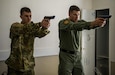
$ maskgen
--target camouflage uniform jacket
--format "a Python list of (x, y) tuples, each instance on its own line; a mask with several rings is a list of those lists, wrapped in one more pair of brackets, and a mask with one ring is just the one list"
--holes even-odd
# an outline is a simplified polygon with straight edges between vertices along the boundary
[(42, 27), (41, 27), (40, 23), (35, 23), (31, 22), (30, 24), (25, 25), (20, 23), (16, 23), (12, 24), (11, 28), (10, 29), (11, 46), (11, 52), (9, 58), (5, 61), (8, 66), (16, 70), (20, 71), (24, 72), (22, 71), (27, 71), (33, 69), (35, 65), (35, 60), (33, 56), (33, 54), (34, 48), (33, 50), (34, 45), (34, 41), (35, 37), (39, 37), (39, 38), (43, 37), (49, 33), (50, 31)]

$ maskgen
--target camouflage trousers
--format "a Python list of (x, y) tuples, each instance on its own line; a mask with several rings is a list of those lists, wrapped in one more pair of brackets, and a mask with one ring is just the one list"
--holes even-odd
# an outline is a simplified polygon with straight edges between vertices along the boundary
[(58, 71), (58, 75), (84, 75), (83, 69), (81, 61), (81, 56), (80, 52), (76, 52), (75, 54), (71, 54), (61, 51), (60, 50), (59, 57), (59, 64)]
[(35, 75), (34, 70), (35, 69), (28, 71), (24, 72), (18, 71), (15, 70), (9, 67), (8, 66), (8, 71), (7, 75)]

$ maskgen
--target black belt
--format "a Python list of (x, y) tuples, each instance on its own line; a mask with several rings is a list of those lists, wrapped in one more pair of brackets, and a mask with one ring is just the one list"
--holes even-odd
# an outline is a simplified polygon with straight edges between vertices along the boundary
[(67, 50), (63, 49), (59, 49), (63, 52), (65, 52), (71, 54), (76, 54), (74, 53), (76, 52)]

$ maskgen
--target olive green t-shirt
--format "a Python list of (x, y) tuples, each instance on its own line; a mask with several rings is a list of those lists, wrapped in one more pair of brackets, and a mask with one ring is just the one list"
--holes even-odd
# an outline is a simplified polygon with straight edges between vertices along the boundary
[[(58, 25), (59, 27), (59, 41), (60, 39), (59, 47), (62, 49), (73, 51), (79, 51), (80, 47), (80, 42), (81, 44), (80, 39), (81, 39), (80, 32), (81, 31), (85, 29), (89, 29), (88, 30), (92, 29), (90, 25), (91, 22), (87, 22), (83, 20), (80, 20), (76, 23), (71, 21), (67, 18), (62, 20), (61, 20)], [(93, 28), (95, 28), (94, 26)]]

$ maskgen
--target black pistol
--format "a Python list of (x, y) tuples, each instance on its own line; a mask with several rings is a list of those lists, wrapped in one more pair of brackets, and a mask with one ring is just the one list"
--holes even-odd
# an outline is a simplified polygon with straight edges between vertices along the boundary
[(112, 17), (111, 15), (100, 15), (96, 17), (101, 18), (108, 19)]
[(44, 16), (44, 19), (54, 19), (56, 17), (54, 16)]

